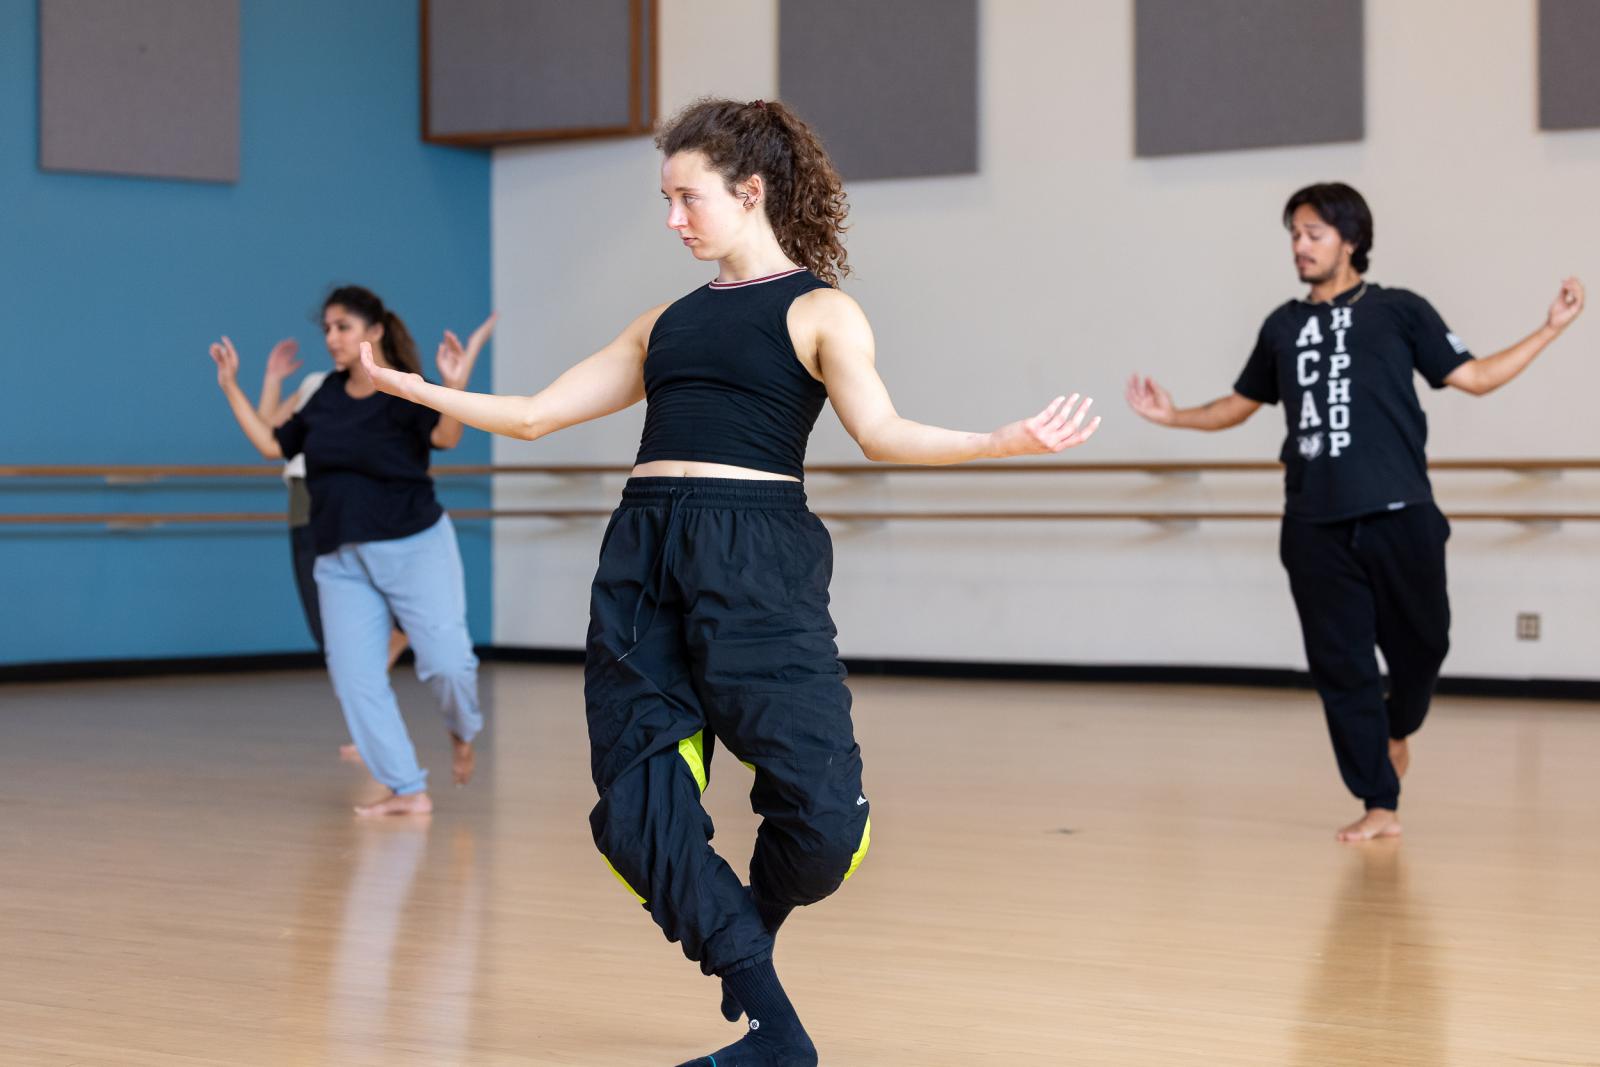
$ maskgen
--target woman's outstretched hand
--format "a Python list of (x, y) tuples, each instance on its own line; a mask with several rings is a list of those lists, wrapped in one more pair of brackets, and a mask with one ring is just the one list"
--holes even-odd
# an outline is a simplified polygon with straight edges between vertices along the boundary
[(477, 359), (492, 333), (497, 319), (497, 313), (493, 313), (472, 332), (465, 347), (452, 331), (447, 330), (436, 354), (436, 362), (444, 385), (450, 388), (465, 389)]
[(383, 392), (409, 400), (408, 387), (414, 380), (418, 382), (422, 381), (420, 375), (403, 372), (376, 364), (370, 342), (362, 342), (360, 348), (360, 359), (363, 368), (377, 389)]
[(299, 369), (304, 363), (297, 358), (298, 342), (292, 338), (279, 341), (271, 351), (267, 362), (266, 375), (281, 381)]
[(1159, 425), (1171, 425), (1174, 419), (1175, 407), (1169, 393), (1150, 378), (1135, 374), (1129, 380), (1125, 395), (1129, 405), (1139, 416)]
[(1547, 322), (1550, 327), (1558, 331), (1564, 330), (1582, 311), (1584, 306), (1585, 294), (1581, 281), (1575, 277), (1570, 277), (1563, 280), (1559, 291), (1547, 314)]
[(992, 434), (996, 457), (1002, 457), (1054, 453), (1082, 444), (1092, 436), (1102, 421), (1097, 417), (1086, 421), (1093, 399), (1081, 399), (1077, 393), (1067, 397), (1057, 397), (1042, 411), (1031, 418), (1008, 424)]
[(226, 389), (230, 384), (236, 384), (240, 361), (234, 345), (228, 337), (224, 336), (221, 340), (210, 345), (210, 354), (217, 368), (217, 378), (219, 387)]

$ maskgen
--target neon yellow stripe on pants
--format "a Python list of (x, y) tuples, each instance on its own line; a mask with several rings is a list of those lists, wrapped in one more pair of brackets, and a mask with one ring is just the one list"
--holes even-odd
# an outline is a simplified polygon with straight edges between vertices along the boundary
[(611, 872), (617, 879), (640, 904), (646, 904), (647, 902), (645, 898), (637, 892), (617, 870), (608, 858), (602, 854), (602, 858)]
[(702, 730), (680, 741), (678, 747), (679, 755), (688, 766), (697, 784), (699, 791), (703, 793), (707, 785), (707, 774), (704, 761), (704, 735)]
[(859, 848), (853, 856), (849, 867), (844, 877), (846, 881), (854, 874), (864, 859), (870, 847), (870, 838), (871, 824), (869, 815), (866, 821)]
[[(707, 777), (704, 760), (704, 741), (703, 730), (679, 742), (678, 753), (688, 767), (696, 782), (699, 791), (703, 793), (707, 783)], [(639, 894), (614, 866), (609, 859), (602, 854), (602, 858), (611, 872), (636, 900), (641, 904), (647, 904), (646, 898)]]

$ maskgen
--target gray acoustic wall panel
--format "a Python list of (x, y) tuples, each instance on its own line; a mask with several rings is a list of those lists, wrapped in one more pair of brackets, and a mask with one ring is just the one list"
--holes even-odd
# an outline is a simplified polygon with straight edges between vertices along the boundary
[(1355, 141), (1364, 136), (1363, 0), (1135, 0), (1136, 153), (1146, 156)]
[(1600, 127), (1600, 4), (1593, 0), (1539, 0), (1539, 124), (1541, 129), (1552, 130)]
[(430, 0), (426, 5), (427, 29), (426, 136), (432, 139), (514, 140), (519, 137), (625, 131), (647, 128), (653, 110), (652, 5), (641, 0)]
[(39, 0), (40, 112), (40, 164), (43, 169), (233, 182), (239, 175), (240, 135), (240, 0)]
[(781, 98), (818, 130), (843, 177), (850, 180), (972, 173), (978, 169), (978, 13), (976, 0), (779, 0), (779, 78)]

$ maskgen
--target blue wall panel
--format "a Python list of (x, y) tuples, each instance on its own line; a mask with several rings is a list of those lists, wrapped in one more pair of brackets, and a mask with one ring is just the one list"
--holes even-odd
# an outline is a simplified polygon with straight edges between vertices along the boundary
[[(30, 0), (0, 1), (0, 306), (0, 372), (7, 405), (0, 427), (0, 464), (247, 463), (257, 459), (226, 411), (206, 350), (225, 331), (239, 344), (246, 366), (241, 378), (253, 395), (272, 342), (297, 336), (308, 371), (328, 363), (313, 316), (327, 287), (348, 280), (371, 286), (407, 319), (431, 368), (433, 347), (445, 327), (464, 334), (490, 310), (490, 164), (486, 153), (425, 145), (419, 138), (419, 16), (416, 3), (390, 0), (244, 0), (242, 23), (242, 167), (236, 185), (41, 172), (37, 163), (37, 4)], [(0, 664), (287, 651), (311, 648), (291, 581), (286, 533), (279, 527), (119, 532), (0, 527)], [(282, 510), (282, 486), (265, 481), (200, 487), (171, 482), (136, 489), (0, 482), (0, 511)], [(484, 524), (461, 524), (473, 636), (490, 641), (490, 540)], [(457, 482), (444, 493), (450, 506), (488, 506), (486, 482)], [(473, 430), (442, 462), (488, 462), (488, 438)], [(491, 387), (487, 355), (472, 387)]]

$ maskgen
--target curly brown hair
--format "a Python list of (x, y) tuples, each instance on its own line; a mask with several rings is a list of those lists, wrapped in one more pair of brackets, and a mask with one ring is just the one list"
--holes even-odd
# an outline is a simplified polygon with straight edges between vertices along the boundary
[(764, 208), (784, 254), (835, 287), (842, 276), (851, 273), (842, 239), (848, 207), (842, 181), (815, 131), (789, 108), (776, 101), (741, 102), (725, 99), (704, 98), (681, 110), (658, 134), (654, 143), (667, 157), (683, 151), (701, 151), (732, 193), (737, 182), (759, 173), (767, 186)]

